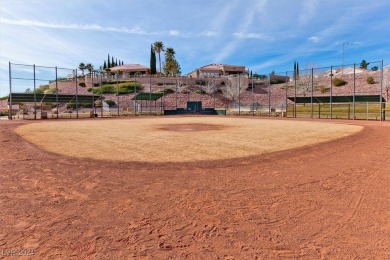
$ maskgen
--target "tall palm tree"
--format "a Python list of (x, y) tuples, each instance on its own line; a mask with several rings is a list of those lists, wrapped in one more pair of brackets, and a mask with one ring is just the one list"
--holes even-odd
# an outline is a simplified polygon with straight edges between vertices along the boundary
[(169, 48), (166, 49), (165, 54), (164, 73), (168, 75), (174, 76), (174, 75), (178, 74), (179, 65), (175, 58), (175, 53), (174, 49), (169, 47)]
[(166, 59), (174, 59), (175, 57), (174, 55), (176, 54), (173, 48), (170, 47), (166, 49), (165, 55)]
[(85, 69), (87, 69), (91, 77), (92, 77), (92, 73), (93, 69), (94, 69), (92, 64), (90, 63), (88, 63), (85, 67)]
[(159, 71), (161, 75), (161, 58), (160, 53), (165, 50), (164, 47), (163, 43), (161, 41), (157, 41), (153, 44), (155, 52), (159, 53), (158, 54), (159, 62)]
[(86, 68), (85, 64), (82, 62), (81, 62), (78, 67), (82, 72), (83, 77), (84, 75), (84, 71)]

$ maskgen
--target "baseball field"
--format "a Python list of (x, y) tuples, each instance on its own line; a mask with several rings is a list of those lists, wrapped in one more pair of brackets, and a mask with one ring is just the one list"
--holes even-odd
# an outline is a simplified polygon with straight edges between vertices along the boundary
[(120, 119), (100, 119), (29, 121), (0, 121), (1, 166), (0, 183), (1, 208), (0, 215), (0, 247), (3, 257), (25, 254), (34, 259), (275, 259), (283, 258), (300, 259), (390, 259), (390, 126), (389, 122), (367, 121), (310, 120), (199, 116), (173, 117), (139, 117)]

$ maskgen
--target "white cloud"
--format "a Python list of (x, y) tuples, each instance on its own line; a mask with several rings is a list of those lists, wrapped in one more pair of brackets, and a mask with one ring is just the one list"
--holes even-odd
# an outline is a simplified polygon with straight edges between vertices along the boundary
[(320, 38), (316, 36), (311, 36), (313, 37), (309, 37), (308, 39), (310, 42), (317, 43), (320, 41)]
[(169, 33), (169, 35), (174, 36), (181, 36), (181, 35), (180, 31), (174, 30), (170, 30)]
[(148, 33), (144, 31), (139, 27), (137, 26), (133, 28), (119, 27), (106, 27), (95, 24), (79, 24), (49, 23), (40, 21), (23, 19), (15, 20), (7, 19), (0, 16), (0, 23), (5, 24), (23, 26), (43, 27), (44, 28), (61, 29), (84, 30), (96, 31), (115, 32), (144, 35), (147, 34), (154, 34), (152, 33)]
[(266, 40), (270, 40), (273, 38), (265, 34), (259, 33), (234, 33), (233, 36), (234, 36), (241, 39), (257, 39)]

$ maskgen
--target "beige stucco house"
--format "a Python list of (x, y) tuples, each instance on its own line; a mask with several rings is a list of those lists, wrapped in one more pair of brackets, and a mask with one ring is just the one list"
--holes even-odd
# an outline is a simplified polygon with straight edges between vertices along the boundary
[(139, 64), (126, 64), (118, 66), (117, 66), (110, 68), (110, 70), (112, 73), (116, 73), (120, 71), (122, 72), (124, 77), (129, 76), (136, 74), (145, 75), (149, 75), (150, 73), (150, 69), (147, 67), (143, 66)]
[(191, 72), (187, 74), (189, 78), (190, 77), (196, 78), (215, 77), (221, 77), (240, 74), (245, 75), (249, 73), (245, 70), (245, 66), (238, 65), (218, 64), (210, 64), (205, 66), (198, 68)]

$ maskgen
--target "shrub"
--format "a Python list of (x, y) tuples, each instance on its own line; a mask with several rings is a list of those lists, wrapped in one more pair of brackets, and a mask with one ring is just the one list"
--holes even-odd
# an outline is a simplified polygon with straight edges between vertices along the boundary
[(3, 96), (5, 97), (0, 97), (0, 100), (7, 100), (8, 98), (8, 96)]
[(202, 80), (197, 80), (196, 83), (198, 85), (202, 85), (203, 87), (206, 83), (206, 81)]
[(87, 89), (88, 92), (92, 92), (93, 90), (94, 89), (90, 87), (88, 88)]
[(333, 81), (332, 80), (334, 86), (343, 86), (347, 84), (347, 81), (344, 80), (339, 78), (334, 78)]
[(199, 89), (194, 92), (197, 94), (206, 94), (206, 91), (202, 89)]
[(158, 91), (158, 93), (168, 94), (176, 92), (174, 90), (170, 88), (166, 88), (166, 89)]
[(86, 84), (83, 82), (82, 82), (78, 84), (80, 85), (78, 86), (82, 87), (86, 87)]
[(316, 89), (317, 90), (322, 93), (326, 93), (330, 91), (330, 88), (326, 87), (321, 85), (322, 86), (317, 86)]
[[(92, 108), (92, 103), (78, 103), (78, 108), (82, 107), (87, 108)], [(69, 103), (66, 108), (69, 109), (75, 109), (76, 107), (76, 103)]]
[(223, 94), (223, 93), (222, 89), (216, 89), (214, 93), (217, 94)]
[(285, 81), (280, 79), (273, 79), (269, 82), (272, 84), (278, 84), (285, 83)]
[(374, 78), (372, 77), (368, 77), (366, 81), (367, 81), (368, 84), (374, 84), (375, 82)]

